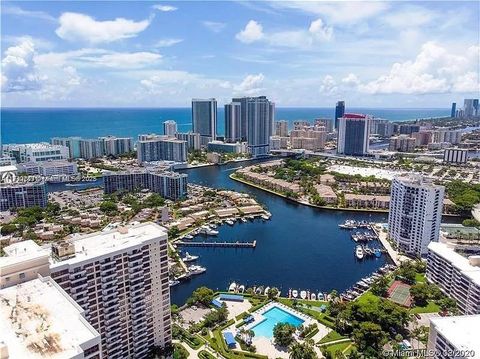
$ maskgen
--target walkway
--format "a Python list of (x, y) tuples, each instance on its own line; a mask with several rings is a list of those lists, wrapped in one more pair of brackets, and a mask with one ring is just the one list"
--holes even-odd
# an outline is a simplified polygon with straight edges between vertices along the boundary
[(387, 251), (387, 252), (394, 263), (398, 266), (402, 262), (406, 260), (409, 260), (409, 258), (405, 256), (400, 254), (395, 250), (393, 248), (387, 239), (388, 234), (383, 231), (382, 228), (381, 224), (378, 223), (371, 226), (372, 230), (375, 232), (383, 246)]
[(215, 351), (206, 344), (202, 345), (199, 349), (194, 349), (190, 347), (187, 343), (182, 342), (179, 340), (174, 339), (173, 342), (174, 343), (180, 344), (188, 351), (190, 359), (191, 358), (199, 358), (199, 353), (203, 350), (207, 351), (208, 352), (214, 356), (216, 358), (225, 359), (227, 359)]

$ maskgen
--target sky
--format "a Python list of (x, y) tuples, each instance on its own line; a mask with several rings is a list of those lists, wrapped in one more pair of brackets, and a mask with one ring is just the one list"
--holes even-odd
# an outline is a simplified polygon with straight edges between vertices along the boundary
[(448, 108), (452, 102), (463, 103), (464, 98), (479, 97), (480, 46), (479, 35), (480, 13), (478, 2), (458, 1), (327, 2), (261, 1), (176, 1), (172, 2), (110, 1), (1, 1), (1, 107), (188, 107), (192, 98), (217, 98), (220, 104), (227, 103), (232, 96), (265, 95), (281, 107), (331, 107), (339, 100), (345, 100), (349, 107), (427, 108)]

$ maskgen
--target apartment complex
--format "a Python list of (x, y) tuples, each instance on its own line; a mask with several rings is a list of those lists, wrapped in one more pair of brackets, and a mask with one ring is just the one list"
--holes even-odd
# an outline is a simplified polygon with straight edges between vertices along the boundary
[(391, 151), (406, 152), (413, 152), (415, 148), (416, 144), (416, 139), (411, 137), (407, 135), (397, 135), (399, 136), (394, 136), (390, 138), (389, 146), (389, 150)]
[(294, 130), (290, 131), (290, 143), (292, 148), (297, 149), (304, 149), (313, 151), (322, 150), (325, 146), (326, 136), (326, 132), (324, 126), (310, 126), (308, 125), (303, 127), (296, 125)]
[(420, 257), (427, 255), (427, 247), (429, 243), (438, 241), (444, 196), (444, 187), (436, 185), (426, 180), (421, 176), (413, 175), (408, 176), (400, 176), (393, 179), (391, 187), (391, 191), (390, 208), (388, 221), (389, 229), (389, 236), (397, 245), (398, 250), (412, 256)]
[(158, 161), (162, 161), (187, 162), (187, 152), (186, 141), (184, 141), (166, 136), (150, 135), (139, 135), (139, 140), (137, 143), (137, 159), (139, 163)]
[(242, 141), (242, 134), (241, 111), (241, 104), (238, 102), (232, 102), (224, 105), (225, 129), (225, 142), (235, 142)]
[(449, 149), (445, 149), (443, 159), (444, 162), (458, 164), (463, 164), (467, 163), (468, 157), (468, 150), (466, 149), (454, 148), (447, 148)]
[(37, 206), (44, 207), (47, 205), (48, 197), (45, 180), (37, 180), (34, 182), (24, 182), (0, 183), (0, 211), (4, 211), (17, 208), (25, 208)]
[(342, 117), (338, 118), (337, 137), (337, 153), (341, 154), (357, 156), (362, 156), (367, 154), (369, 149), (370, 122), (371, 118), (369, 115), (345, 113)]
[(29, 175), (56, 176), (63, 175), (74, 175), (78, 173), (77, 163), (63, 160), (57, 160), (55, 161), (33, 162), (22, 163), (17, 166), (20, 172), (23, 172)]
[(248, 151), (253, 157), (257, 157), (266, 155), (269, 153), (270, 137), (272, 135), (275, 115), (275, 104), (271, 102), (264, 96), (260, 96), (258, 97), (251, 97), (247, 99), (246, 104), (247, 108), (246, 112), (247, 116), (247, 139)]
[(44, 142), (39, 143), (23, 144), (7, 144), (2, 146), (3, 156), (14, 158), (17, 163), (32, 162), (38, 162), (56, 160), (65, 160), (69, 158), (69, 152), (67, 147), (62, 145), (55, 145)]
[(175, 172), (163, 171), (154, 171), (146, 169), (138, 169), (130, 171), (116, 172), (105, 171), (104, 176), (104, 193), (109, 194), (119, 191), (125, 191), (130, 192), (143, 189), (147, 189), (158, 194), (163, 197), (168, 199), (177, 200), (187, 195), (187, 174), (183, 174)]
[(192, 118), (193, 132), (199, 133), (202, 139), (202, 145), (206, 145), (208, 142), (216, 139), (217, 125), (217, 101), (213, 98), (208, 99), (192, 99)]
[(288, 122), (285, 120), (275, 121), (275, 135), (281, 137), (287, 137), (288, 135)]
[(428, 281), (439, 286), (444, 293), (456, 300), (458, 308), (462, 314), (480, 314), (480, 256), (472, 256), (466, 258), (456, 252), (445, 244), (432, 242), (428, 246), (427, 267), (426, 276)]
[(175, 137), (179, 140), (184, 141), (186, 142), (186, 146), (188, 151), (193, 150), (197, 150), (201, 149), (201, 140), (200, 135), (201, 134), (193, 132), (181, 133), (176, 132)]
[(40, 276), (27, 282), (4, 288), (0, 290), (0, 359), (21, 359), (25, 358), (34, 359), (51, 358), (74, 359), (99, 359), (106, 358), (102, 353), (100, 334), (88, 322), (84, 311), (52, 278)]
[(437, 359), (449, 359), (472, 358), (477, 358), (480, 351), (480, 343), (478, 335), (478, 330), (480, 327), (480, 315), (472, 315), (469, 316), (434, 317), (430, 319), (430, 327), (427, 348), (434, 355), (430, 358)]
[(175, 121), (171, 120), (168, 120), (163, 123), (164, 136), (165, 135), (170, 137), (174, 137), (177, 132), (177, 124)]
[(60, 145), (65, 146), (68, 148), (69, 154), (69, 158), (71, 159), (75, 158), (79, 158), (81, 157), (80, 152), (80, 143), (81, 137), (55, 137), (51, 139), (51, 143), (54, 145)]
[(336, 103), (335, 112), (335, 127), (338, 131), (339, 125), (339, 119), (343, 117), (344, 117), (345, 111), (345, 101), (339, 101)]
[(104, 137), (99, 137), (99, 140), (103, 141), (104, 155), (108, 155), (117, 156), (128, 153), (133, 151), (133, 145), (131, 137), (123, 137), (108, 136)]
[(87, 160), (100, 157), (107, 155), (118, 156), (133, 151), (133, 145), (132, 138), (128, 137), (105, 136), (94, 139), (84, 139), (80, 137), (55, 137), (50, 140), (53, 145), (61, 145), (68, 148), (68, 154), (69, 158), (82, 158)]

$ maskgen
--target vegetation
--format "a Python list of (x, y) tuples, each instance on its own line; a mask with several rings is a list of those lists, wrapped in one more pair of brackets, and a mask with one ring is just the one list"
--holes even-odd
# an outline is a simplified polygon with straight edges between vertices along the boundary
[(278, 323), (274, 326), (273, 333), (274, 339), (276, 344), (280, 346), (287, 347), (294, 341), (293, 335), (296, 329), (294, 326), (288, 323)]
[(455, 180), (446, 184), (446, 188), (448, 196), (455, 204), (457, 211), (462, 212), (469, 212), (473, 208), (475, 204), (480, 203), (480, 184), (473, 184), (467, 183), (461, 180)]
[(178, 227), (176, 226), (172, 226), (168, 231), (168, 237), (169, 239), (173, 239), (177, 238), (180, 233), (180, 231)]
[(174, 348), (173, 357), (175, 359), (185, 359), (189, 357), (189, 354), (187, 350), (180, 344), (174, 344)]
[(308, 342), (301, 343), (295, 342), (289, 347), (289, 358), (292, 359), (313, 359), (317, 358), (317, 356), (312, 345)]
[(179, 326), (174, 324), (172, 327), (172, 338), (181, 340), (186, 343), (193, 349), (197, 349), (201, 347), (203, 343), (201, 339), (195, 335), (192, 334), (185, 330)]
[(118, 212), (118, 208), (116, 203), (112, 201), (108, 200), (103, 200), (99, 207), (101, 211), (107, 215), (116, 215)]
[(214, 291), (204, 286), (198, 288), (193, 292), (191, 297), (187, 300), (187, 304), (191, 305), (196, 304), (202, 304), (206, 306), (209, 306), (213, 299), (214, 295)]

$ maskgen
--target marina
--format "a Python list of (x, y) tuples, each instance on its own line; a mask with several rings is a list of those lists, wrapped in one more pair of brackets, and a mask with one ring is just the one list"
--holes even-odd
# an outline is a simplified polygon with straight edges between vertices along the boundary
[(179, 246), (196, 247), (218, 247), (241, 248), (255, 248), (256, 246), (257, 241), (255, 240), (252, 242), (226, 242), (228, 241), (220, 242), (193, 242), (195, 241), (190, 242), (178, 241), (174, 243)]

